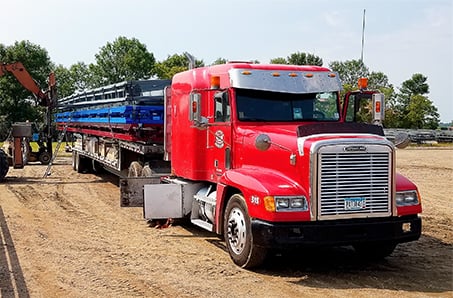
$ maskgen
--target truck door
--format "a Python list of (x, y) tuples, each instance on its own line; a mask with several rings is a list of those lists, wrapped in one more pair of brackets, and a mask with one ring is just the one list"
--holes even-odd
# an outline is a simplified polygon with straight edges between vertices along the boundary
[(215, 181), (227, 170), (231, 167), (231, 109), (228, 95), (228, 91), (219, 91), (214, 94), (214, 102), (213, 109), (214, 115), (212, 124), (208, 126), (207, 146), (210, 150), (210, 160), (212, 167), (211, 175), (211, 180)]

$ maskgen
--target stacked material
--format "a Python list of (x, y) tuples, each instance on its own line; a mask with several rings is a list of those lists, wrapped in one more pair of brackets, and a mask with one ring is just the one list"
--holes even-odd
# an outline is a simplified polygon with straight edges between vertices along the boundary
[(107, 131), (122, 139), (144, 141), (151, 139), (160, 139), (155, 133), (161, 134), (162, 129), (164, 122), (164, 89), (171, 84), (171, 80), (138, 80), (136, 81), (128, 81), (74, 94), (70, 96), (63, 98), (58, 101), (58, 108), (59, 112), (55, 114), (55, 122), (61, 131), (66, 125), (69, 132), (81, 132), (87, 129), (93, 130), (94, 127), (99, 133), (91, 131), (93, 135), (106, 136)]

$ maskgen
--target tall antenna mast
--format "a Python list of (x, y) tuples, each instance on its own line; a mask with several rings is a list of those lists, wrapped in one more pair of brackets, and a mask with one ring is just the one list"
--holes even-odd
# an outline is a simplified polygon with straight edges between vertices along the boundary
[(361, 59), (360, 59), (363, 64), (363, 58), (364, 44), (364, 40), (365, 24), (365, 15), (366, 9), (363, 10), (363, 14), (362, 31), (362, 42), (361, 55)]

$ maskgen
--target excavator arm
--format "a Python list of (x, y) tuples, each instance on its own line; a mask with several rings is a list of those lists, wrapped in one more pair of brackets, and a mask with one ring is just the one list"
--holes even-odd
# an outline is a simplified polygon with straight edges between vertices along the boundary
[(43, 92), (34, 80), (26, 69), (21, 62), (9, 63), (11, 64), (4, 63), (0, 63), (0, 77), (7, 73), (11, 73), (21, 84), (25, 88), (34, 94), (34, 96), (38, 99), (41, 106), (45, 106), (49, 107), (53, 104), (52, 100), (55, 95), (56, 83), (54, 74), (52, 72), (49, 76), (49, 88), (47, 91)]

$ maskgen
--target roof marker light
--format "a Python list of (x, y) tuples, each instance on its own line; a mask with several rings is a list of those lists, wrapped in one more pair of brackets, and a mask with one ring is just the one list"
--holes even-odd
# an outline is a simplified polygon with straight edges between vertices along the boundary
[(336, 74), (334, 73), (330, 73), (329, 72), (328, 77), (332, 78), (336, 77)]
[(312, 73), (309, 73), (305, 74), (305, 77), (308, 78), (312, 78), (313, 76), (313, 74)]
[(212, 76), (211, 79), (211, 88), (214, 89), (219, 89), (220, 87), (220, 76)]
[(242, 74), (245, 75), (251, 75), (252, 74), (251, 71), (247, 71), (246, 70), (242, 71)]
[(363, 78), (359, 78), (358, 82), (358, 86), (360, 90), (367, 89), (368, 83), (368, 78), (361, 77)]
[(288, 76), (291, 77), (296, 77), (299, 75), (296, 73), (289, 73)]
[(272, 76), (276, 77), (280, 77), (280, 73), (276, 72), (274, 72), (273, 71)]

